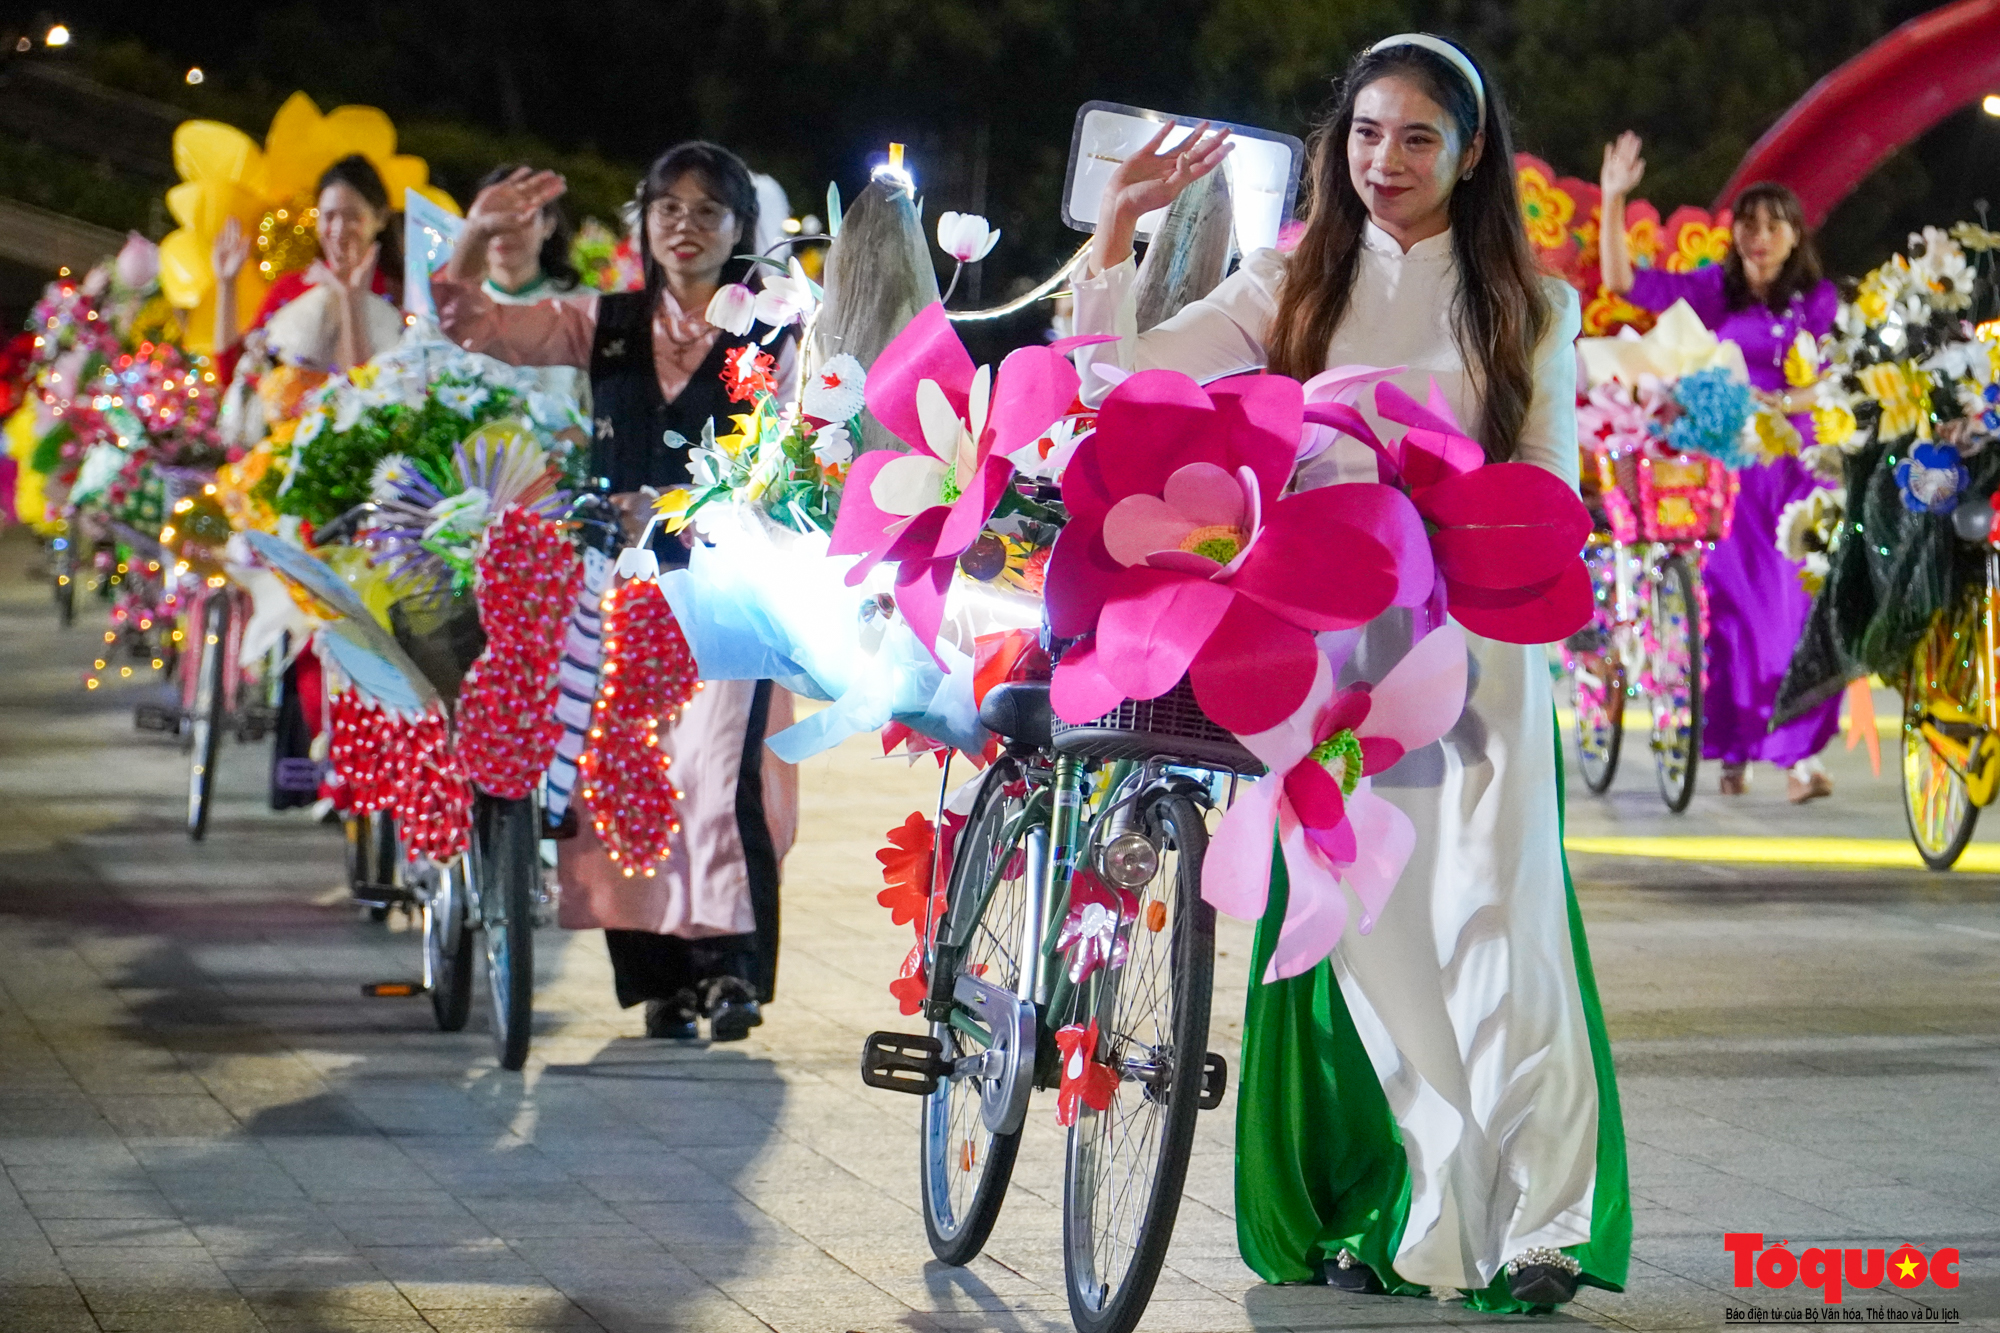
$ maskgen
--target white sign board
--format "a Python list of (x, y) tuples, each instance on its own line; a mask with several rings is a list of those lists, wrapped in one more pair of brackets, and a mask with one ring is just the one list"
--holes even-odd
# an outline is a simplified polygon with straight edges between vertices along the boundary
[[(1179, 126), (1167, 139), (1168, 147), (1185, 141), (1201, 119), (1094, 100), (1081, 106), (1076, 118), (1062, 209), (1065, 224), (1082, 232), (1096, 229), (1102, 192), (1112, 171), (1151, 139), (1167, 121)], [(1305, 151), (1300, 138), (1246, 126), (1212, 120), (1210, 128), (1227, 130), (1234, 147), (1224, 163), (1234, 204), (1237, 245), (1241, 253), (1276, 245), (1280, 227), (1291, 217)], [(1149, 238), (1164, 218), (1165, 209), (1142, 216), (1137, 227), (1140, 238)]]

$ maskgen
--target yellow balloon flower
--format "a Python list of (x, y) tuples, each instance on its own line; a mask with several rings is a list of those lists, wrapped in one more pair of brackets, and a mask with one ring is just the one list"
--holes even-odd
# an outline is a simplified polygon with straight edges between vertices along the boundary
[(456, 213), (452, 199), (428, 183), (428, 167), (422, 158), (397, 153), (395, 128), (387, 115), (373, 107), (343, 106), (323, 115), (307, 94), (296, 91), (275, 114), (262, 148), (243, 131), (215, 121), (193, 120), (180, 124), (173, 138), (174, 163), (182, 180), (167, 192), (166, 203), (179, 227), (160, 243), (160, 283), (172, 304), (191, 312), (187, 340), (191, 351), (212, 352), (216, 279), (209, 256), (226, 220), (234, 217), (252, 242), (252, 255), (237, 280), (238, 311), (245, 321), (254, 314), (271, 282), (285, 272), (304, 267), (316, 256), (314, 188), (321, 174), (337, 160), (356, 153), (368, 159), (382, 177), (392, 208), (399, 210), (409, 189)]

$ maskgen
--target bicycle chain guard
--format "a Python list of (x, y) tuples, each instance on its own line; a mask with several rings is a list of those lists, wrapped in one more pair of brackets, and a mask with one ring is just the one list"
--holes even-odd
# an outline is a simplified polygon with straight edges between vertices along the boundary
[[(971, 1076), (979, 1080), (982, 1121), (991, 1134), (1001, 1135), (1015, 1133), (1025, 1121), (1029, 1099), (1033, 1089), (1038, 1018), (1034, 1005), (999, 987), (992, 986), (974, 977), (962, 974), (955, 980), (954, 997), (984, 1024), (992, 1036), (985, 1070)], [(994, 1056), (998, 1057), (998, 1070), (991, 1070)]]

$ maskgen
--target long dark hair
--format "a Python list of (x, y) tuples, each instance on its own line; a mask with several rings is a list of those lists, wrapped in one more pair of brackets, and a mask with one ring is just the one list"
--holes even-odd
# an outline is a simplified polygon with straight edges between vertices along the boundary
[(655, 160), (642, 179), (636, 196), (638, 248), (642, 259), (649, 303), (656, 303), (664, 286), (664, 272), (652, 254), (649, 213), (651, 204), (667, 192), (683, 176), (693, 171), (717, 200), (728, 206), (738, 219), (740, 228), (729, 262), (723, 268), (720, 282), (752, 284), (753, 271), (761, 266), (740, 257), (754, 251), (759, 209), (755, 184), (747, 165), (735, 154), (718, 145), (703, 141), (688, 141), (668, 149)]
[[(1784, 313), (1794, 298), (1813, 290), (1823, 279), (1823, 271), (1806, 223), (1801, 202), (1791, 189), (1775, 180), (1751, 183), (1735, 198), (1731, 214), (1737, 221), (1760, 211), (1792, 225), (1797, 242), (1766, 292), (1763, 302), (1773, 313)], [(1736, 311), (1759, 303), (1748, 282), (1739, 251), (1732, 243), (1724, 263), (1724, 292), (1726, 309)]]
[(323, 172), (314, 190), (314, 202), (331, 184), (343, 184), (355, 190), (383, 218), (383, 226), (377, 238), (377, 269), (382, 275), (393, 300), (401, 302), (403, 267), (399, 220), (401, 211), (391, 207), (387, 189), (375, 167), (361, 154), (353, 154), (336, 161)]
[[(1482, 415), (1476, 430), (1489, 459), (1502, 462), (1515, 456), (1532, 397), (1534, 349), (1554, 317), (1529, 247), (1518, 204), (1507, 110), (1496, 83), (1481, 69), (1487, 104), (1484, 148), (1470, 179), (1455, 183), (1448, 204), (1459, 284), (1451, 309), (1457, 345), (1481, 395)], [(1342, 77), (1334, 109), (1315, 126), (1309, 156), (1307, 224), (1282, 284), (1270, 342), (1270, 369), (1303, 380), (1324, 370), (1327, 350), (1348, 309), (1369, 213), (1349, 177), (1347, 145), (1359, 91), (1388, 74), (1409, 76), (1451, 117), (1461, 149), (1468, 151), (1479, 128), (1478, 98), (1461, 71), (1435, 52), (1410, 44), (1360, 54)]]
[[(538, 266), (544, 277), (557, 286), (567, 289), (580, 285), (581, 278), (571, 259), (574, 229), (559, 200), (552, 200), (541, 208), (541, 215), (552, 223), (552, 230), (538, 251)], [(474, 197), (487, 188), (505, 181), (517, 171), (524, 169), (525, 164), (507, 163), (495, 167), (479, 180), (474, 189)]]

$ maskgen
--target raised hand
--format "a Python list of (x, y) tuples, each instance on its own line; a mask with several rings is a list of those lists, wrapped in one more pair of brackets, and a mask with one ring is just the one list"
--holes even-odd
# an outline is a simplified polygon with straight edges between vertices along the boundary
[(1642, 180), (1646, 161), (1640, 156), (1641, 140), (1633, 131), (1626, 131), (1614, 142), (1605, 146), (1600, 176), (1600, 188), (1603, 195), (1609, 198), (1626, 199)]
[(531, 225), (539, 212), (566, 191), (566, 181), (557, 173), (547, 170), (536, 171), (522, 166), (505, 179), (480, 191), (465, 217), (469, 229), (488, 236), (498, 233), (521, 229)]
[(1114, 169), (1103, 194), (1106, 210), (1131, 219), (1170, 205), (1187, 187), (1218, 167), (1231, 149), (1226, 130), (1209, 131), (1209, 121), (1198, 124), (1191, 135), (1170, 149), (1164, 146), (1169, 135), (1178, 127), (1177, 122), (1165, 123), (1150, 141)]
[(212, 246), (211, 257), (213, 271), (220, 282), (231, 282), (239, 275), (249, 254), (250, 244), (239, 221), (234, 216), (225, 220)]

